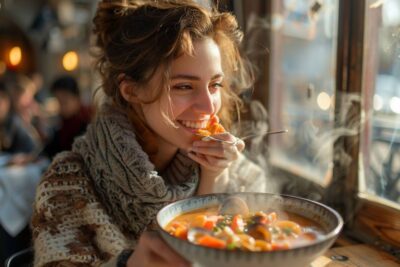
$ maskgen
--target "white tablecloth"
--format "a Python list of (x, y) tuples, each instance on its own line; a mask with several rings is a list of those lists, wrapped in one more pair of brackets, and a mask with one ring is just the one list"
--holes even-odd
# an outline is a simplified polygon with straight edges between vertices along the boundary
[(40, 160), (39, 162), (32, 164), (28, 164), (24, 166), (5, 166), (0, 163), (0, 223), (5, 230), (12, 236), (15, 236), (28, 225), (32, 214), (34, 198), (37, 184), (38, 184), (44, 169), (48, 166), (48, 160)]

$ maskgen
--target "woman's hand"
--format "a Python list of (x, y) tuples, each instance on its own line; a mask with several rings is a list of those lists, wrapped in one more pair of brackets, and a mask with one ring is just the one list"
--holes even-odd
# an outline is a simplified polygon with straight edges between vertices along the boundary
[(192, 266), (187, 261), (178, 254), (164, 242), (156, 231), (145, 231), (141, 236), (137, 245), (134, 252), (130, 257), (126, 265), (128, 267), (167, 267), (172, 266), (183, 267), (187, 267)]
[(240, 139), (227, 132), (216, 135), (212, 135), (217, 139), (222, 140), (229, 142), (222, 142), (210, 140), (206, 141), (198, 140), (200, 141), (194, 141), (192, 147), (191, 151), (189, 151), (189, 157), (199, 163), (203, 167), (201, 168), (210, 171), (221, 172), (230, 165), (230, 163), (238, 158), (239, 154), (243, 150), (245, 146), (244, 142)]
[(214, 140), (204, 141), (200, 140), (194, 142), (191, 149), (188, 154), (189, 157), (200, 164), (201, 168), (201, 177), (198, 194), (211, 193), (213, 192), (213, 185), (219, 180), (218, 184), (221, 185), (224, 183), (222, 179), (228, 180), (227, 174), (223, 177), (230, 164), (238, 158), (241, 151), (243, 151), (245, 144), (241, 139), (237, 138), (229, 133), (225, 132), (212, 137), (229, 142), (212, 141)]

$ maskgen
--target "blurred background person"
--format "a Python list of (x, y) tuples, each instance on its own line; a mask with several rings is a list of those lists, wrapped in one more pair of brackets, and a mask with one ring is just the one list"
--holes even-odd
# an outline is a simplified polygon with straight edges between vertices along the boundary
[(35, 188), (43, 170), (47, 166), (48, 162), (42, 158), (38, 158), (37, 154), (41, 145), (36, 135), (31, 126), (24, 122), (22, 116), (18, 115), (15, 108), (15, 104), (20, 102), (14, 102), (15, 98), (15, 84), (9, 83), (5, 80), (0, 80), (0, 248), (0, 262), (2, 262), (14, 253), (30, 246), (31, 242), (31, 236), (28, 224), (32, 211), (32, 202), (35, 192)]
[(27, 76), (15, 73), (10, 73), (5, 79), (6, 83), (9, 88), (13, 107), (15, 114), (21, 121), (24, 127), (29, 133), (35, 143), (35, 154), (39, 154), (43, 149), (43, 145), (49, 137), (49, 125), (47, 121), (47, 116), (40, 105), (35, 98), (38, 91), (36, 84)]
[(75, 137), (83, 134), (92, 116), (92, 111), (91, 107), (84, 105), (81, 99), (80, 89), (76, 80), (73, 76), (65, 75), (55, 79), (50, 88), (50, 92), (54, 95), (59, 105), (59, 110), (58, 115), (59, 117), (57, 125), (52, 138), (45, 148), (46, 154), (50, 157), (52, 157), (59, 152), (67, 150), (70, 150)]
[(28, 124), (24, 119), (24, 115), (19, 116), (16, 110), (16, 104), (19, 104), (19, 101), (15, 101), (16, 99), (15, 92), (10, 91), (15, 87), (10, 86), (6, 81), (0, 81), (0, 149), (3, 156), (7, 155), (11, 159), (18, 155), (24, 155), (28, 158), (31, 154), (40, 149), (41, 144), (36, 132), (31, 125)]

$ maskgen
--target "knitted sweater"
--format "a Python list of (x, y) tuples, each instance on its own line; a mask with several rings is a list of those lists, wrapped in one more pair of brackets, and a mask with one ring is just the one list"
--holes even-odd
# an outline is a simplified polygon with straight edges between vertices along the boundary
[[(133, 130), (126, 117), (114, 110), (108, 109), (104, 116), (100, 116), (89, 127), (85, 136), (75, 142), (73, 151), (57, 155), (37, 188), (32, 227), (35, 256), (34, 266), (115, 266), (116, 258), (123, 249), (134, 248), (140, 235), (150, 223), (154, 222), (157, 211), (168, 203), (194, 195), (199, 180), (199, 166), (183, 154), (178, 153), (163, 174), (158, 174), (134, 137)], [(264, 174), (260, 168), (242, 156), (229, 167), (229, 183), (225, 191), (229, 192), (240, 191), (264, 191), (266, 182)], [(107, 154), (107, 159), (102, 158)]]

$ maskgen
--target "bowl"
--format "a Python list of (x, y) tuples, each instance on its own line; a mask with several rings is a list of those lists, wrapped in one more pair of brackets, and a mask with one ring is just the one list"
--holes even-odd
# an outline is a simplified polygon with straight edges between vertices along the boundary
[[(279, 195), (264, 193), (236, 193), (232, 194), (222, 193), (192, 197), (169, 204), (160, 210), (157, 215), (158, 230), (165, 241), (176, 251), (185, 258), (192, 263), (194, 267), (290, 267), (309, 267), (312, 261), (329, 249), (338, 236), (343, 226), (343, 220), (339, 214), (331, 208), (323, 204), (310, 200), (298, 197), (286, 195)], [(243, 199), (249, 207), (249, 211), (256, 211), (274, 209), (296, 214), (306, 218), (316, 223), (321, 226), (325, 233), (322, 237), (310, 244), (285, 250), (281, 250), (258, 252), (218, 249), (200, 246), (192, 243), (186, 240), (180, 239), (170, 234), (163, 228), (172, 220), (183, 213), (203, 208), (220, 205), (226, 198), (236, 196)]]

